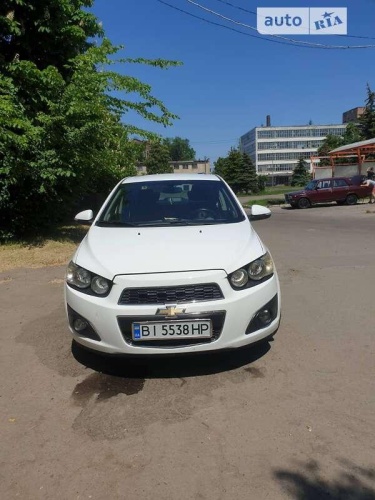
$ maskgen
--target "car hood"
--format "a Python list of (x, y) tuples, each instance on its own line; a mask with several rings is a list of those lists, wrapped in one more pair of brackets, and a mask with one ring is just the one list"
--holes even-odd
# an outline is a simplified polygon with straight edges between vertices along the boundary
[(298, 190), (300, 191), (295, 191), (286, 193), (287, 196), (297, 196), (304, 195), (306, 194), (306, 190)]
[(120, 228), (92, 226), (76, 252), (74, 259), (75, 263), (91, 271), (109, 279), (121, 274), (138, 274), (200, 270), (224, 269), (228, 274), (262, 255), (267, 251), (247, 219), (246, 220), (241, 223), (213, 225), (195, 226), (128, 228)]

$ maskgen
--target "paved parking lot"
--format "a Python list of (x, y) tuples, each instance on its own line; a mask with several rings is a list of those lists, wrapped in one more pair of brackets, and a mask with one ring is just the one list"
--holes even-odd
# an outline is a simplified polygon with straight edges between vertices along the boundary
[(309, 210), (291, 210), (274, 206), (272, 219), (256, 222), (254, 226), (270, 249), (278, 267), (282, 290), (283, 310), (282, 325), (273, 342), (266, 346), (217, 355), (149, 361), (110, 360), (85, 353), (72, 347), (64, 316), (62, 288), (64, 269), (17, 270), (0, 274), (1, 360), (1, 454), (0, 497), (4, 499), (193, 499), (349, 499), (367, 500), (375, 498), (375, 392), (374, 388), (375, 320), (375, 212), (369, 204), (352, 207), (316, 207)]

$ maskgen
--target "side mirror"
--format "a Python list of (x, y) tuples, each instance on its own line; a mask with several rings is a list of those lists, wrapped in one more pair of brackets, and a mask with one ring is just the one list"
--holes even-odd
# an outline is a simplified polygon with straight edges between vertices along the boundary
[(248, 217), (250, 221), (265, 219), (269, 218), (271, 215), (271, 210), (266, 207), (264, 207), (260, 205), (253, 205), (250, 210), (250, 213), (248, 213)]
[(85, 210), (79, 213), (75, 216), (74, 220), (81, 223), (87, 224), (91, 223), (94, 217), (94, 214), (92, 210), (90, 208), (89, 210)]

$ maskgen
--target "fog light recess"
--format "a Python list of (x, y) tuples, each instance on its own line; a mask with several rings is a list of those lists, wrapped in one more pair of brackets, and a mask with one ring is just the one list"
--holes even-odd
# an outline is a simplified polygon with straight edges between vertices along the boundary
[(256, 312), (249, 324), (247, 328), (245, 333), (249, 334), (265, 328), (271, 324), (276, 318), (278, 313), (278, 298), (277, 293), (271, 300)]
[(75, 333), (81, 337), (85, 337), (97, 341), (101, 341), (100, 336), (96, 332), (88, 320), (87, 320), (75, 311), (67, 304), (67, 308), (69, 323), (71, 328)]

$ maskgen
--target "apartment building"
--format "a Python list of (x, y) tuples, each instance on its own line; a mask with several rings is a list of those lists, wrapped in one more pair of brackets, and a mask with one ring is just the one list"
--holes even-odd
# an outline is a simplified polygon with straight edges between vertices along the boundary
[(316, 155), (318, 149), (328, 135), (333, 135), (342, 136), (345, 132), (346, 124), (320, 125), (282, 126), (277, 127), (271, 126), (269, 117), (267, 117), (267, 126), (263, 127), (256, 127), (240, 137), (240, 149), (251, 157), (258, 174), (270, 176), (269, 184), (275, 185), (288, 183), (295, 167), (301, 157), (305, 159), (307, 164), (311, 170), (310, 160), (311, 156)]

